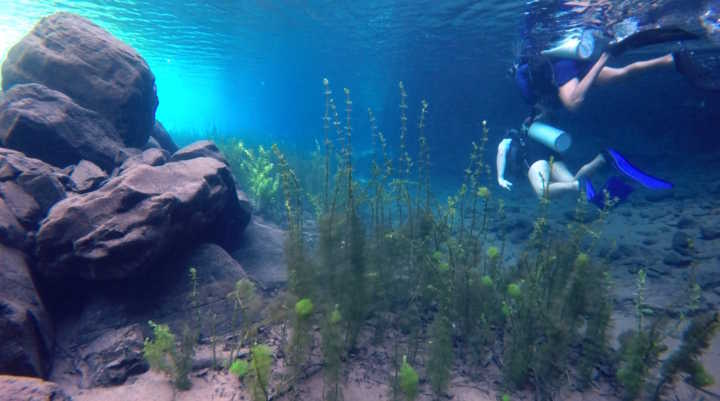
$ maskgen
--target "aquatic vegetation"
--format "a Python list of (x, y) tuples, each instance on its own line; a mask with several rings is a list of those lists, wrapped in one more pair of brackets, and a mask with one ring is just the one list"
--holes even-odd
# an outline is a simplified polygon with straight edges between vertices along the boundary
[(449, 383), (454, 355), (451, 333), (451, 327), (449, 322), (441, 316), (435, 319), (431, 328), (431, 338), (429, 348), (429, 357), (427, 371), (431, 388), (437, 398), (441, 398), (447, 389)]
[(322, 352), (325, 365), (323, 382), (324, 388), (323, 393), (327, 401), (342, 401), (341, 375), (341, 371), (343, 351), (342, 322), (342, 317), (337, 305), (330, 313), (323, 326), (321, 331), (322, 341)]
[(406, 401), (414, 401), (418, 395), (418, 389), (419, 377), (416, 371), (407, 361), (407, 357), (403, 355), (403, 359), (399, 374), (399, 385)]
[(270, 396), (269, 387), (272, 359), (272, 353), (269, 347), (262, 344), (252, 346), (251, 353), (250, 371), (248, 375), (250, 391), (253, 401), (268, 401)]
[(144, 342), (144, 355), (152, 369), (165, 373), (172, 377), (172, 381), (176, 388), (184, 390), (190, 389), (191, 385), (188, 375), (191, 369), (194, 354), (195, 336), (191, 333), (189, 328), (186, 327), (181, 338), (180, 346), (178, 347), (176, 343), (176, 338), (167, 325), (159, 325), (150, 320), (148, 323), (153, 330), (153, 339), (146, 338)]
[(683, 335), (681, 346), (670, 355), (661, 366), (660, 375), (650, 398), (654, 401), (659, 400), (669, 385), (673, 383), (679, 373), (684, 372), (690, 375), (690, 382), (697, 387), (702, 387), (712, 384), (713, 380), (698, 359), (703, 350), (708, 348), (713, 337), (720, 327), (720, 315), (715, 312), (708, 314), (702, 315), (692, 320)]
[(650, 369), (657, 365), (659, 355), (667, 349), (662, 343), (662, 324), (657, 321), (645, 330), (628, 332), (621, 336), (620, 360), (617, 372), (617, 379), (624, 386), (624, 400), (634, 400), (638, 398), (649, 377)]
[[(324, 80), (323, 142), (317, 147), (323, 154), (317, 163), (322, 170), (319, 194), (306, 194), (296, 172), (278, 146), (273, 146), (289, 228), (286, 246), (292, 303), (286, 304), (290, 311), (295, 302), (294, 325), (299, 327), (319, 319), (325, 368), (325, 395), (330, 399), (341, 399), (339, 386), (343, 357), (353, 352), (363, 326), (373, 330), (373, 342), (382, 343), (391, 329), (392, 367), (390, 399), (402, 399), (403, 372), (423, 360), (429, 386), (437, 397), (446, 393), (454, 362), (468, 364), (473, 371), (491, 356), (502, 360), (503, 389), (533, 387), (540, 399), (547, 399), (568, 380), (567, 370), (576, 369), (581, 386), (590, 384), (596, 365), (611, 365), (608, 338), (612, 302), (607, 264), (592, 256), (610, 201), (596, 219), (584, 219), (588, 202), (581, 195), (576, 206), (576, 216), (566, 233), (551, 233), (547, 216), (548, 198), (540, 199), (540, 211), (528, 244), (513, 265), (505, 266), (504, 204), (488, 189), (491, 167), (482, 159), (490, 132), (485, 121), (477, 143), (473, 143), (460, 188), (443, 204), (438, 204), (431, 191), (429, 145), (424, 133), (429, 103), (421, 101), (417, 122), (417, 157), (411, 156), (408, 96), (403, 83), (398, 84), (400, 119), (396, 157), (392, 157), (386, 136), (377, 126), (372, 109), (367, 110), (373, 147), (369, 179), (364, 182), (357, 181), (353, 156), (352, 102), (349, 89), (344, 89), (344, 117), (334, 101), (328, 80)], [(642, 334), (628, 337), (620, 356), (618, 379), (630, 392), (646, 383), (648, 366), (660, 348), (653, 330), (636, 330)], [(303, 210), (310, 204), (315, 210), (316, 235), (311, 242), (305, 238)], [(645, 328), (644, 278), (639, 277), (637, 303), (639, 327)], [(290, 339), (290, 352), (296, 352), (295, 346), (303, 343)]]
[(247, 374), (249, 370), (249, 365), (247, 361), (243, 360), (235, 360), (230, 367), (229, 370), (230, 373), (235, 376), (239, 379), (243, 379)]
[[(258, 308), (255, 284), (247, 279), (242, 279), (236, 282), (234, 290), (227, 295), (227, 299), (232, 303), (233, 312), (230, 321), (230, 331), (235, 334), (231, 338), (229, 346), (230, 350), (227, 366), (229, 368), (235, 361), (236, 356), (249, 334), (249, 326)], [(240, 325), (238, 327), (238, 321), (240, 321)]]
[(309, 356), (310, 346), (312, 340), (310, 326), (310, 318), (313, 311), (313, 304), (309, 298), (304, 298), (296, 302), (294, 310), (295, 316), (292, 332), (292, 338), (290, 342), (288, 351), (289, 357), (288, 362), (292, 369), (295, 376), (299, 375), (303, 371), (303, 367)]
[(243, 141), (232, 139), (219, 140), (217, 145), (227, 160), (232, 171), (240, 186), (249, 196), (256, 212), (277, 220), (282, 214), (282, 202), (280, 190), (280, 177), (273, 161), (272, 152), (260, 145), (253, 149), (245, 145)]

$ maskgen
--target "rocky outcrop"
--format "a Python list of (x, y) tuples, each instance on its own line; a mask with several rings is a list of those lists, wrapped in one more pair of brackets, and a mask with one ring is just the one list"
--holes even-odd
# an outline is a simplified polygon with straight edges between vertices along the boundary
[(173, 154), (170, 161), (175, 161), (188, 160), (200, 157), (208, 157), (213, 158), (222, 162), (227, 163), (223, 155), (214, 143), (208, 140), (201, 140), (184, 147)]
[(0, 182), (12, 181), (22, 188), (25, 192), (33, 198), (40, 208), (42, 216), (57, 202), (66, 197), (66, 190), (71, 189), (73, 185), (71, 179), (62, 171), (38, 159), (27, 157), (23, 153), (0, 147)]
[[(242, 266), (217, 244), (205, 243), (180, 251), (153, 269), (140, 276), (117, 282), (101, 282), (89, 290), (81, 312), (76, 315), (69, 315), (58, 324), (58, 344), (60, 348), (76, 350), (71, 354), (60, 355), (55, 363), (53, 379), (64, 383), (67, 375), (73, 376), (71, 380), (78, 380), (77, 371), (81, 376), (79, 380), (82, 387), (107, 386), (123, 383), (131, 376), (144, 372), (148, 368), (142, 356), (143, 338), (150, 335), (149, 320), (169, 325), (175, 333), (180, 334), (186, 326), (198, 331), (201, 336), (205, 338), (213, 334), (213, 324), (216, 333), (227, 333), (232, 327), (230, 316), (237, 312), (228, 294), (234, 289), (237, 281), (247, 277)], [(191, 266), (196, 272), (196, 283), (192, 283), (188, 271)], [(193, 305), (191, 293), (194, 287), (197, 292), (197, 298), (202, 301)], [(219, 317), (212, 322), (212, 315)]]
[(175, 153), (179, 149), (163, 126), (159, 121), (156, 121), (154, 125), (153, 130), (151, 134), (151, 139), (154, 139), (161, 148), (164, 149), (171, 154)]
[(72, 401), (72, 398), (65, 393), (57, 384), (38, 379), (26, 377), (0, 375), (0, 391), (3, 401)]
[(133, 166), (119, 176), (112, 179), (96, 191), (68, 198), (56, 204), (42, 224), (37, 234), (36, 253), (39, 273), (47, 277), (78, 277), (86, 279), (115, 279), (127, 277), (142, 269), (151, 267), (170, 251), (188, 243), (234, 233), (239, 236), (249, 220), (250, 215), (244, 215), (239, 203), (233, 178), (227, 165), (213, 158), (202, 157), (158, 166), (142, 165)]
[(0, 197), (0, 244), (5, 244), (21, 248), (25, 248), (29, 245), (26, 243), (27, 231), (22, 226), (4, 200)]
[(86, 346), (81, 348), (78, 356), (84, 363), (76, 363), (76, 366), (82, 366), (84, 386), (88, 387), (107, 386), (123, 384), (130, 376), (144, 373), (148, 370), (149, 366), (143, 355), (144, 338), (142, 330), (139, 324), (133, 324), (129, 326), (105, 331), (101, 336)]
[(158, 166), (166, 163), (169, 157), (168, 153), (165, 150), (157, 148), (149, 148), (140, 153), (128, 158), (119, 168), (117, 172), (120, 173), (131, 168), (131, 167), (139, 165)]
[(74, 184), (74, 191), (80, 193), (84, 193), (98, 188), (104, 181), (108, 179), (108, 176), (105, 172), (92, 162), (85, 160), (81, 160), (74, 168), (70, 176), (70, 177)]
[(17, 150), (59, 167), (64, 167), (75, 164), (84, 159), (92, 161), (107, 171), (127, 158), (122, 140), (112, 125), (93, 111), (79, 106), (68, 96), (39, 84), (25, 84), (12, 87), (4, 96), (0, 108), (0, 140), (5, 147)]
[(287, 266), (284, 251), (286, 232), (274, 225), (265, 221), (255, 216), (242, 235), (239, 248), (232, 253), (233, 257), (241, 263), (245, 271), (265, 289), (272, 289), (280, 287), (286, 284), (288, 279)]
[(0, 374), (10, 374), (42, 377), (46, 377), (50, 366), (51, 353), (53, 348), (54, 336), (50, 319), (37, 293), (24, 255), (18, 251), (0, 244), (0, 303)]
[(37, 83), (65, 94), (81, 107), (96, 112), (110, 123), (126, 146), (140, 148), (146, 143), (155, 123), (155, 113), (158, 103), (153, 75), (144, 59), (133, 49), (85, 18), (69, 13), (58, 13), (41, 20), (32, 31), (10, 50), (2, 67), (2, 87), (5, 92), (17, 84)]
[(6, 182), (0, 182), (0, 197), (17, 220), (27, 229), (33, 230), (41, 215), (40, 207), (33, 197), (26, 192), (18, 185), (11, 180)]

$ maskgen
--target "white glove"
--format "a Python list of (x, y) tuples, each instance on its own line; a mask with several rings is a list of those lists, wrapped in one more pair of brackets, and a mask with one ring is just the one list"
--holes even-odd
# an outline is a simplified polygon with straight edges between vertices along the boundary
[(498, 178), (498, 184), (503, 188), (509, 191), (511, 190), (513, 184), (505, 179), (503, 178)]

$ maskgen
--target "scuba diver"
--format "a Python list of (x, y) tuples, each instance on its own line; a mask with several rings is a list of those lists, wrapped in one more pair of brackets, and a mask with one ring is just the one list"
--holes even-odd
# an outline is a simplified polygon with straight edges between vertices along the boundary
[[(526, 102), (533, 106), (533, 113), (542, 115), (551, 110), (562, 108), (573, 111), (580, 107), (592, 86), (614, 83), (644, 71), (673, 66), (682, 73), (686, 72), (681, 59), (676, 61), (676, 54), (671, 53), (652, 59), (634, 62), (619, 68), (607, 66), (610, 57), (620, 55), (626, 51), (655, 44), (698, 39), (698, 35), (676, 27), (655, 27), (640, 29), (636, 20), (628, 19), (609, 28), (601, 26), (594, 18), (589, 23), (568, 12), (580, 7), (580, 12), (585, 13), (590, 2), (566, 2), (559, 4), (557, 10), (546, 7), (533, 8), (527, 14), (525, 26), (522, 32), (523, 39), (522, 52), (510, 71)], [(549, 24), (548, 20), (558, 26), (566, 25), (571, 28), (555, 28), (564, 33), (562, 38), (549, 45), (548, 32), (543, 31)], [(596, 46), (596, 41), (602, 42), (605, 46)], [(563, 19), (558, 20), (558, 15), (564, 15)], [(545, 15), (552, 10), (553, 15)]]
[[(630, 182), (634, 182), (653, 190), (672, 189), (672, 184), (648, 174), (636, 167), (615, 150), (609, 149), (599, 154), (592, 160), (584, 165), (573, 175), (562, 160), (562, 154), (568, 150), (571, 144), (571, 136), (563, 131), (540, 122), (532, 122), (529, 118), (520, 130), (508, 129), (505, 136), (498, 145), (496, 164), (498, 186), (511, 191), (513, 184), (506, 177), (506, 173), (512, 174), (516, 177), (526, 172), (532, 188), (539, 198), (548, 197), (555, 197), (564, 193), (578, 193), (584, 189), (588, 201), (601, 208), (606, 207), (608, 199), (617, 202), (625, 200), (634, 189)], [(610, 160), (619, 174), (611, 176), (600, 191), (596, 191), (589, 178), (595, 172)]]
[[(613, 149), (608, 149), (583, 166), (573, 175), (561, 159), (572, 143), (568, 133), (539, 121), (547, 112), (560, 107), (575, 111), (582, 103), (593, 84), (604, 84), (618, 81), (642, 71), (673, 65), (696, 85), (703, 79), (715, 76), (707, 73), (707, 69), (689, 69), (699, 64), (688, 58), (687, 52), (673, 53), (647, 60), (635, 62), (620, 68), (606, 66), (610, 57), (622, 54), (628, 50), (655, 44), (697, 39), (698, 35), (676, 27), (658, 27), (652, 24), (650, 28), (640, 29), (637, 20), (626, 19), (612, 27), (612, 39), (605, 43), (603, 51), (596, 51), (596, 37), (603, 39), (601, 32), (608, 33), (596, 20), (590, 24), (561, 21), (571, 28), (564, 31), (567, 35), (548, 47), (544, 36), (547, 23), (542, 21), (534, 26), (532, 11), (528, 16), (524, 33), (523, 55), (511, 71), (526, 101), (533, 106), (531, 114), (526, 120), (521, 131), (509, 130), (498, 146), (496, 162), (498, 185), (510, 191), (513, 184), (505, 178), (505, 172), (526, 173), (532, 188), (539, 197), (553, 197), (563, 193), (584, 191), (589, 201), (602, 208), (607, 206), (607, 199), (622, 201), (633, 191), (633, 182), (654, 190), (671, 189), (672, 184), (643, 172)], [(560, 5), (561, 12), (557, 13), (540, 1), (532, 3), (540, 13), (554, 13), (549, 17), (552, 22), (558, 14), (575, 18), (574, 13), (587, 13), (593, 2), (566, 1)], [(610, 177), (600, 191), (596, 191), (589, 178), (596, 170), (610, 162), (619, 174)], [(607, 8), (608, 2), (596, 2)], [(598, 53), (599, 57), (593, 62), (591, 57)]]

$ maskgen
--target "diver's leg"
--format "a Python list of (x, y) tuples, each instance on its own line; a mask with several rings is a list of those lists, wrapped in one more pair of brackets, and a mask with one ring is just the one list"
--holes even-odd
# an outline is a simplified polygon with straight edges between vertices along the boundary
[(550, 166), (548, 162), (544, 160), (538, 160), (531, 165), (528, 171), (528, 178), (534, 190), (538, 197), (544, 197), (546, 189), (550, 182)]
[(571, 182), (575, 180), (574, 176), (570, 172), (567, 167), (562, 161), (557, 161), (551, 164), (551, 177), (552, 181), (557, 182)]
[(566, 192), (579, 192), (579, 184), (577, 180), (562, 182), (556, 182), (552, 180), (552, 176), (550, 164), (544, 160), (539, 160), (532, 164), (528, 172), (528, 178), (534, 190), (538, 197), (542, 198), (547, 192), (547, 196), (554, 197)]
[(598, 169), (604, 165), (606, 161), (601, 152), (593, 160), (586, 164), (581, 167), (577, 172), (574, 177), (574, 179), (579, 179), (583, 177), (592, 175)]
[(616, 82), (636, 73), (665, 66), (670, 66), (674, 64), (674, 59), (672, 54), (667, 54), (667, 55), (649, 60), (635, 62), (620, 68), (616, 68), (605, 66), (600, 72), (597, 78), (597, 84), (606, 84)]

